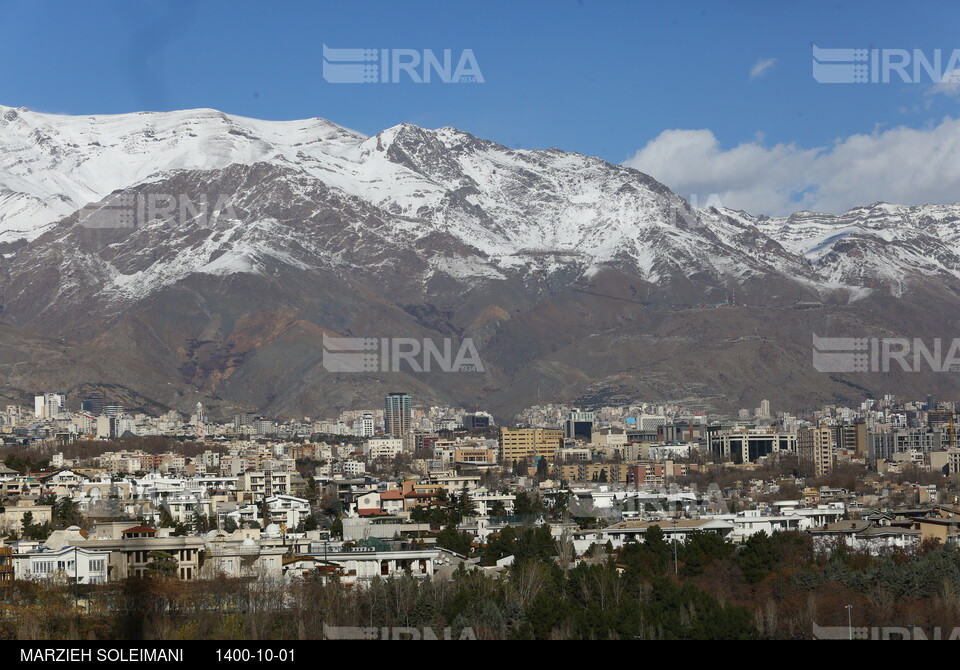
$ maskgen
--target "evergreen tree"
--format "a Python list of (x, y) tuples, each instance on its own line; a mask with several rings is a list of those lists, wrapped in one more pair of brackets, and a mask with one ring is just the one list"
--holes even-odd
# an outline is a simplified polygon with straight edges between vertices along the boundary
[(159, 515), (160, 519), (159, 523), (161, 528), (166, 528), (173, 527), (175, 524), (173, 518), (166, 505), (160, 505)]
[(458, 509), (460, 517), (468, 517), (476, 514), (476, 507), (471, 498), (466, 484), (463, 485), (458, 501)]
[(539, 507), (532, 498), (526, 491), (519, 491), (516, 495), (514, 506), (515, 514), (523, 516), (526, 515), (532, 515), (540, 512)]
[(754, 584), (760, 582), (773, 570), (777, 560), (777, 553), (773, 542), (766, 532), (762, 531), (749, 537), (737, 557), (737, 562), (748, 582)]
[(172, 578), (176, 576), (178, 568), (178, 562), (174, 555), (167, 552), (159, 551), (152, 551), (147, 555), (150, 560), (147, 566), (148, 574), (152, 576)]
[(540, 457), (537, 463), (536, 475), (535, 475), (537, 482), (542, 481), (548, 478), (549, 474), (549, 468), (546, 458)]
[(436, 545), (467, 557), (471, 553), (473, 538), (471, 534), (464, 532), (459, 532), (455, 529), (451, 527), (447, 527), (438, 534), (436, 538)]

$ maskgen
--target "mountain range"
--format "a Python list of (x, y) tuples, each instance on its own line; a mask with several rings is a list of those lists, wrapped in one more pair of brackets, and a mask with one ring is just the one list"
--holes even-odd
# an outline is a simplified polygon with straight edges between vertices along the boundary
[[(206, 109), (104, 116), (59, 116), (0, 106), (0, 396), (14, 403), (42, 390), (66, 391), (73, 399), (94, 387), (131, 409), (188, 411), (200, 400), (215, 417), (252, 409), (278, 417), (327, 416), (343, 408), (379, 407), (388, 391), (407, 390), (416, 402), (488, 409), (505, 421), (525, 406), (560, 401), (588, 406), (638, 401), (677, 402), (717, 412), (756, 406), (762, 398), (791, 411), (894, 393), (959, 399), (960, 379), (951, 373), (819, 373), (811, 363), (812, 336), (953, 338), (960, 330), (960, 205), (864, 205), (840, 215), (802, 212), (778, 219), (720, 207), (693, 208), (650, 175), (596, 158), (557, 150), (514, 150), (449, 127), (431, 130), (404, 123), (369, 137), (322, 119), (265, 122)], [(475, 343), (483, 370), (333, 372), (324, 365), (324, 337), (395, 338)]]

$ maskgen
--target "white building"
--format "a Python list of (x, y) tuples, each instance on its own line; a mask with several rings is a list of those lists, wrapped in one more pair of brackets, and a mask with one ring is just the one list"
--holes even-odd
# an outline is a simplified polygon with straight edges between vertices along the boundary
[(233, 539), (221, 531), (212, 531), (206, 545), (205, 562), (201, 572), (201, 577), (212, 577), (223, 576), (231, 578), (252, 578), (261, 579), (280, 578), (283, 574), (283, 556), (286, 551), (285, 547), (262, 546), (258, 541), (250, 537), (239, 539)]
[(621, 547), (625, 541), (632, 539), (643, 543), (647, 531), (654, 526), (659, 526), (667, 542), (677, 541), (682, 544), (691, 533), (700, 532), (712, 532), (718, 534), (725, 539), (734, 531), (734, 525), (721, 519), (682, 519), (666, 519), (659, 521), (648, 521), (628, 520), (617, 523), (602, 530), (600, 534), (600, 543), (611, 542), (614, 547)]
[(74, 546), (56, 550), (42, 548), (37, 551), (13, 555), (14, 572), (16, 579), (31, 580), (56, 580), (81, 584), (99, 584), (106, 583), (110, 556), (110, 552), (90, 550)]
[(66, 398), (64, 393), (48, 393), (50, 392), (35, 396), (35, 414), (36, 418), (54, 418), (62, 412), (66, 412)]
[(379, 438), (373, 438), (364, 443), (363, 448), (363, 452), (367, 455), (369, 459), (374, 460), (381, 458), (392, 459), (402, 452), (403, 448), (403, 438), (398, 438), (383, 437)]
[(507, 494), (495, 492), (491, 492), (485, 489), (479, 489), (469, 494), (470, 499), (474, 506), (476, 516), (491, 516), (494, 507), (499, 503), (503, 506), (507, 515), (513, 514), (516, 496), (513, 494)]
[(372, 437), (375, 433), (375, 425), (373, 413), (365, 413), (359, 418), (354, 421), (354, 434), (360, 437)]
[(301, 521), (305, 521), (311, 512), (309, 501), (289, 495), (278, 495), (267, 499), (266, 504), (270, 517), (271, 522), (285, 527), (288, 531), (292, 531), (298, 527)]
[(838, 522), (807, 531), (812, 535), (814, 553), (819, 554), (829, 553), (842, 546), (854, 552), (865, 552), (875, 556), (890, 550), (913, 550), (920, 546), (922, 534), (920, 530), (888, 525), (876, 525), (868, 520), (853, 520)]
[(340, 582), (349, 585), (361, 585), (377, 578), (408, 575), (417, 578), (425, 579), (432, 578), (436, 569), (442, 566), (454, 566), (465, 561), (464, 557), (442, 548), (383, 551), (378, 551), (370, 547), (348, 547), (326, 548), (316, 544), (310, 550), (317, 560), (322, 559), (326, 564), (336, 566)]

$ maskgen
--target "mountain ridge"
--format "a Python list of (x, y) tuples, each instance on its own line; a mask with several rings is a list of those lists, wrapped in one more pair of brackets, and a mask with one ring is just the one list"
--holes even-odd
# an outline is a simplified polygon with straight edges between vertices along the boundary
[[(947, 331), (960, 323), (960, 205), (901, 206), (876, 203), (837, 215), (800, 212), (777, 219), (719, 207), (693, 208), (650, 175), (592, 157), (555, 150), (514, 150), (448, 126), (434, 131), (402, 123), (368, 137), (324, 120), (262, 121), (206, 110), (60, 118), (0, 106), (0, 239), (10, 245), (0, 264), (3, 317), (20, 328), (127, 355), (165, 373), (169, 390), (115, 373), (110, 379), (161, 405), (188, 407), (179, 395), (219, 398), (224, 412), (250, 407), (276, 413), (313, 414), (373, 401), (388, 383), (407, 385), (433, 402), (490, 407), (505, 416), (537, 400), (531, 385), (551, 387), (553, 401), (603, 397), (613, 387), (672, 397), (694, 390), (720, 407), (754, 406), (763, 385), (777, 385), (778, 369), (758, 359), (769, 354), (798, 367), (796, 386), (765, 394), (786, 405), (847, 394), (854, 387), (883, 390), (891, 379), (837, 381), (810, 370), (810, 333)], [(322, 366), (322, 335), (476, 339), (488, 369), (484, 374), (418, 375), (412, 372), (349, 376), (331, 374)], [(194, 203), (226, 196), (230, 211), (212, 219), (189, 210), (161, 212), (156, 218), (117, 228), (88, 228), (79, 209), (108, 210), (119, 197), (140, 203), (157, 194), (173, 194)], [(707, 367), (706, 350), (715, 364), (764, 370), (758, 381), (733, 381)], [(938, 391), (953, 393), (957, 383), (949, 376), (936, 379)], [(797, 313), (817, 304), (823, 323)], [(584, 351), (584, 337), (604, 355)], [(896, 383), (920, 388), (919, 380), (907, 378)], [(677, 340), (677, 327), (691, 334)]]

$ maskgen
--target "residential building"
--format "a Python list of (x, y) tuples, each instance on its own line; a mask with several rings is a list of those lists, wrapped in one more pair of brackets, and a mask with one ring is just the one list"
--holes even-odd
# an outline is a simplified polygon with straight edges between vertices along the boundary
[(407, 433), (411, 426), (411, 397), (405, 393), (394, 392), (389, 394), (385, 399), (384, 428), (384, 433), (392, 436), (401, 438)]
[(563, 446), (563, 431), (551, 429), (529, 428), (514, 428), (500, 427), (500, 455), (501, 463), (511, 464), (517, 461), (530, 461), (540, 456), (551, 462), (555, 461), (557, 453)]
[(802, 470), (812, 476), (821, 476), (831, 471), (834, 465), (836, 448), (835, 433), (832, 426), (822, 425), (817, 427), (808, 427), (799, 429), (797, 436), (797, 448), (798, 456)]
[(32, 580), (56, 580), (78, 584), (102, 584), (108, 582), (108, 568), (111, 552), (103, 550), (94, 550), (76, 546), (67, 546), (60, 549), (54, 550), (41, 546), (40, 550), (13, 555), (14, 571), (17, 579)]

